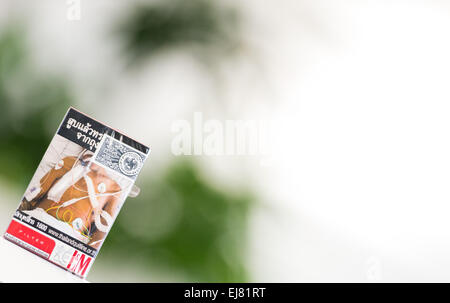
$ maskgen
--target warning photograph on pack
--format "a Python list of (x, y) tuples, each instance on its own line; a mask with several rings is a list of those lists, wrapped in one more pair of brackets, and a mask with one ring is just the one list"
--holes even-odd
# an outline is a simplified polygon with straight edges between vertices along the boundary
[(149, 152), (149, 148), (74, 109), (70, 108), (47, 150), (23, 196), (21, 201), (5, 234), (6, 239), (83, 278), (86, 276), (103, 242), (128, 195), (137, 191), (134, 183)]

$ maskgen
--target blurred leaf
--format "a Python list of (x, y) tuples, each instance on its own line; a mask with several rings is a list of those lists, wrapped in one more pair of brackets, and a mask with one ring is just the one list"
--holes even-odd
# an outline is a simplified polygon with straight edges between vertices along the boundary
[(31, 63), (28, 59), (23, 31), (19, 27), (9, 26), (0, 35), (0, 174), (6, 177), (6, 181), (12, 183), (19, 183), (25, 187), (30, 180), (46, 149), (61, 118), (71, 103), (71, 97), (65, 84), (62, 80), (48, 75), (36, 74)]
[[(143, 260), (149, 269), (161, 267), (174, 270), (185, 276), (187, 281), (210, 282), (247, 282), (247, 275), (243, 262), (243, 254), (245, 250), (247, 216), (252, 199), (248, 195), (218, 190), (212, 187), (202, 179), (194, 164), (190, 162), (177, 162), (172, 165), (167, 174), (157, 181), (149, 182), (142, 184), (142, 196), (127, 202), (124, 207), (102, 248), (102, 254), (108, 255), (114, 251), (114, 256), (135, 259), (143, 255), (147, 257)], [(157, 236), (152, 229), (163, 230)], [(167, 204), (170, 207), (160, 207)]]
[(202, 52), (202, 56), (214, 53), (228, 53), (237, 46), (237, 34), (239, 30), (237, 12), (231, 8), (219, 7), (217, 2), (209, 0), (164, 0), (151, 4), (141, 4), (133, 8), (119, 24), (118, 32), (124, 46), (124, 53), (132, 64), (136, 64), (144, 58), (154, 55), (160, 50), (174, 47), (178, 49), (182, 47), (197, 46), (196, 52)]

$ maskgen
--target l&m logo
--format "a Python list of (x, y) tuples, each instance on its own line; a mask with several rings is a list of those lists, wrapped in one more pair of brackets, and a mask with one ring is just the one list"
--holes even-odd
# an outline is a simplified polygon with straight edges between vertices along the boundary
[(90, 266), (92, 258), (87, 256), (84, 254), (75, 250), (69, 263), (67, 266), (67, 269), (83, 277), (85, 276), (87, 270)]

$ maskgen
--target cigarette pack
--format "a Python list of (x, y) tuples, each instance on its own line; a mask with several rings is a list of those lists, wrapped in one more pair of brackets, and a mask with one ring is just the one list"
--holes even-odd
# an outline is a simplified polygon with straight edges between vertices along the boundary
[(134, 183), (150, 151), (148, 147), (134, 140), (71, 107), (66, 114), (43, 157), (23, 196), (21, 201), (4, 236), (8, 240), (59, 266), (81, 278), (86, 277), (98, 253), (126, 198), (139, 192)]

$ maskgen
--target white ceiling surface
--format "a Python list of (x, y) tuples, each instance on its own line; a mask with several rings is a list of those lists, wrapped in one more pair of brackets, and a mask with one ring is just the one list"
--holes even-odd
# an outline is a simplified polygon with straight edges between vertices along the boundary
[[(276, 121), (272, 155), (267, 165), (262, 165), (257, 157), (202, 157), (205, 169), (221, 184), (246, 182), (252, 184), (264, 201), (252, 217), (248, 261), (253, 280), (266, 282), (367, 281), (449, 281), (450, 225), (449, 219), (450, 144), (447, 139), (450, 121), (450, 92), (447, 88), (450, 67), (449, 6), (437, 1), (263, 1), (251, 0), (242, 4), (246, 18), (244, 34), (250, 51), (242, 58), (224, 65), (225, 89), (222, 98), (230, 104), (226, 119), (268, 119)], [(154, 151), (146, 170), (170, 159), (171, 122), (179, 118), (192, 120), (192, 111), (203, 111), (206, 119), (224, 119), (217, 111), (206, 105), (214, 96), (210, 82), (201, 69), (187, 57), (176, 52), (167, 54), (127, 80), (121, 80), (121, 69), (102, 37), (108, 18), (119, 10), (106, 1), (82, 1), (82, 20), (75, 22), (66, 21), (64, 7), (54, 1), (41, 1), (39, 5), (26, 2), (33, 28), (31, 39), (36, 57), (48, 68), (61, 65), (70, 68), (74, 83), (79, 87), (81, 103), (96, 113), (99, 118), (151, 145)], [(109, 108), (95, 108), (92, 102), (107, 95)], [(105, 87), (108, 92), (96, 90), (93, 81)], [(133, 115), (120, 116), (126, 107)], [(254, 68), (252, 59), (259, 62), (258, 70)], [(16, 1), (2, 1), (3, 6)]]

